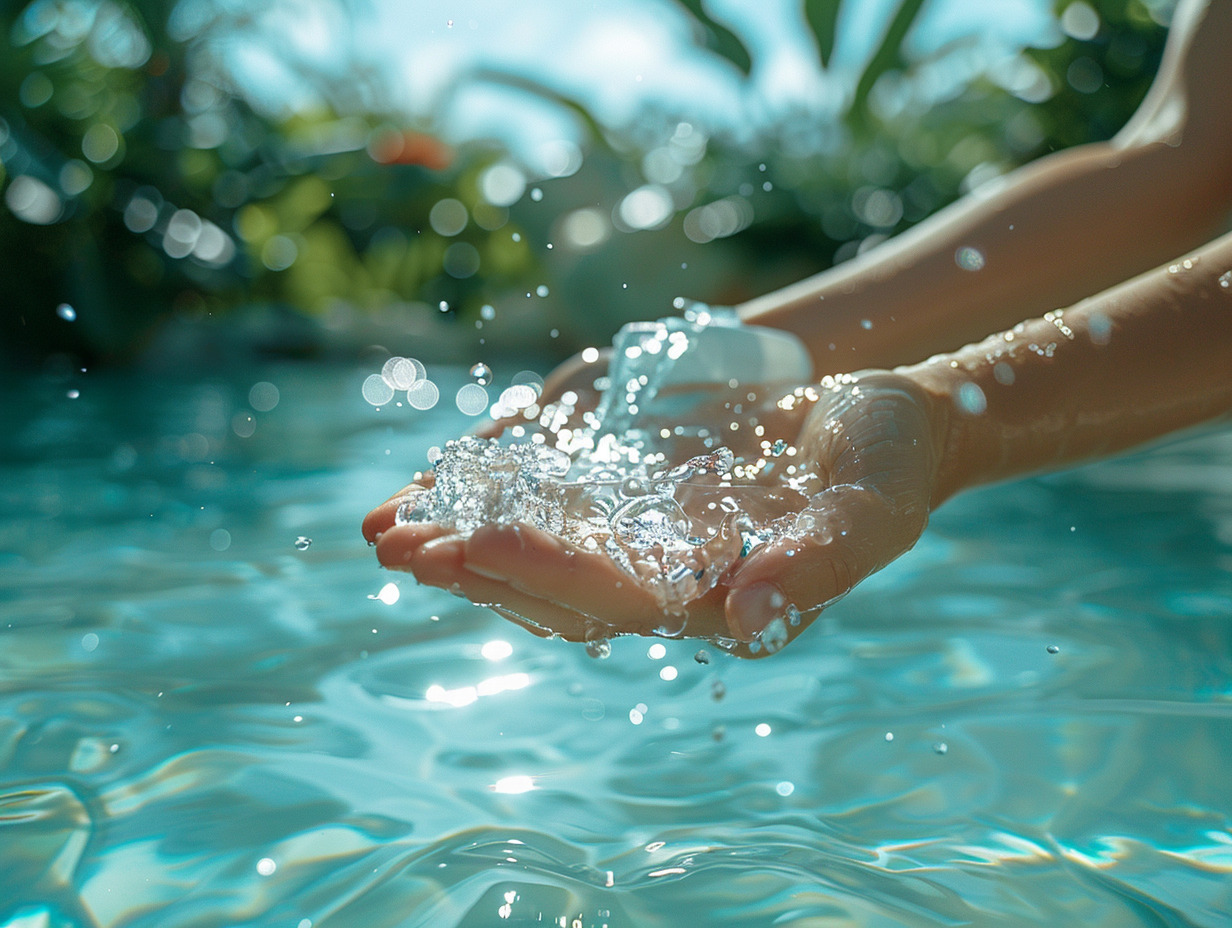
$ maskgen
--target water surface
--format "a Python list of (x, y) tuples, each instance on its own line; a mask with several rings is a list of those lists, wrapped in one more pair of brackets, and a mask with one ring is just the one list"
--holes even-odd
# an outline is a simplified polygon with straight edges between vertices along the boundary
[[(536, 639), (468, 603), (380, 570), (357, 532), (361, 514), (424, 463), (425, 452), (466, 425), (446, 399), (430, 412), (366, 405), (360, 387), (371, 370), (272, 364), (202, 380), (117, 374), (7, 381), (0, 419), (0, 927), (59, 926), (647, 926), (1228, 925), (1232, 893), (1232, 432), (1214, 432), (1112, 462), (974, 492), (943, 508), (917, 549), (830, 610), (800, 641), (767, 661), (741, 662), (686, 642), (617, 639), (608, 660), (589, 659), (581, 646)], [(461, 371), (441, 378), (445, 398), (466, 378)], [(275, 384), (279, 402), (269, 405), (255, 383)]]

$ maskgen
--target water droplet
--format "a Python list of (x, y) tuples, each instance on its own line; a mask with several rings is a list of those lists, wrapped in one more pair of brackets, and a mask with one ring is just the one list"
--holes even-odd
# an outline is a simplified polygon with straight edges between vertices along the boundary
[(985, 259), (983, 253), (971, 246), (963, 246), (958, 249), (955, 254), (955, 260), (957, 265), (962, 269), (968, 271), (979, 271), (985, 266)]
[(710, 663), (709, 653), (704, 650), (698, 650), (694, 656), (694, 660), (699, 664), (706, 665)]
[(938, 741), (933, 744), (933, 752), (939, 755), (945, 755), (948, 751), (948, 746), (946, 742), (942, 741)]
[(621, 484), (620, 491), (623, 496), (632, 498), (643, 496), (650, 492), (650, 487), (644, 478), (637, 476), (629, 476)]
[(62, 303), (57, 306), (56, 311), (57, 315), (63, 320), (71, 322), (76, 320), (77, 316), (76, 310), (70, 305), (66, 303)]
[(961, 411), (971, 415), (979, 415), (987, 409), (987, 401), (985, 395), (979, 386), (971, 382), (964, 382), (957, 389), (954, 394), (955, 403)]
[(295, 540), (294, 545), (298, 550), (303, 551), (307, 550), (312, 545), (312, 539), (306, 536), (300, 535)]
[(782, 649), (786, 644), (788, 640), (787, 626), (783, 618), (779, 617), (772, 620), (764, 629), (758, 639), (767, 652), (772, 654)]
[(470, 374), (475, 380), (478, 385), (484, 386), (490, 383), (492, 379), (492, 371), (486, 364), (479, 362), (470, 368)]
[(1060, 646), (1053, 644), (1049, 644), (1046, 649), (1047, 653), (1052, 654), (1057, 654), (1060, 650)]
[(585, 646), (586, 653), (592, 658), (599, 659), (605, 659), (609, 657), (611, 653), (611, 645), (609, 640), (605, 638), (600, 637), (586, 641)]

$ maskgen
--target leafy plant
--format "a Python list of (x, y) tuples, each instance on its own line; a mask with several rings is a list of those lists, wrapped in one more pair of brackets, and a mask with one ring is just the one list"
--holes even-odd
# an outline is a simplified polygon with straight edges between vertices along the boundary
[[(344, 82), (277, 46), (278, 63), (316, 102), (294, 114), (260, 109), (234, 84), (221, 54), (226, 38), (256, 29), (263, 9), (217, 0), (172, 4), (157, 0), (32, 0), (0, 15), (0, 145), (0, 272), (8, 284), (0, 338), (27, 353), (67, 351), (88, 360), (131, 358), (168, 317), (222, 316), (237, 307), (263, 303), (339, 324), (386, 313), (477, 316), (480, 305), (544, 285), (555, 294), (542, 311), (562, 330), (561, 349), (603, 338), (623, 320), (661, 310), (674, 293), (732, 302), (843, 260), (918, 221), (981, 181), (1055, 149), (1109, 136), (1130, 116), (1156, 69), (1165, 36), (1155, 5), (1139, 0), (1059, 0), (1058, 21), (1082, 24), (1049, 48), (1033, 49), (995, 67), (972, 67), (970, 45), (958, 44), (921, 59), (908, 53), (924, 0), (900, 1), (859, 73), (851, 77), (841, 113), (826, 121), (814, 110), (785, 112), (748, 134), (695, 123), (691, 113), (644, 110), (630, 126), (602, 125), (581, 100), (530, 76), (482, 68), (468, 76), (545, 98), (575, 116), (590, 140), (585, 162), (572, 177), (546, 181), (552, 212), (523, 197), (493, 203), (483, 184), (490, 168), (511, 156), (487, 144), (465, 142), (452, 149), (379, 102), (391, 98), (383, 78), (357, 53), (336, 63)], [(698, 47), (728, 62), (748, 82), (754, 58), (737, 31), (710, 15), (704, 0), (670, 0), (693, 23)], [(822, 73), (833, 73), (841, 0), (800, 0)], [(571, 243), (563, 222), (576, 214), (617, 230), (601, 245)], [(357, 0), (319, 0), (344, 20)], [(444, 202), (463, 221), (435, 222), (432, 211)], [(938, 76), (967, 67), (938, 94)], [(61, 302), (75, 307), (75, 322), (56, 310)], [(636, 301), (621, 283), (637, 276)]]

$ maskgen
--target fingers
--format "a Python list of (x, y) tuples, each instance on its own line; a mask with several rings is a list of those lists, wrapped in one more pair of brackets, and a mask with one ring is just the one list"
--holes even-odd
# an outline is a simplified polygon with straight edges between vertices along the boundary
[(483, 526), (466, 539), (436, 525), (397, 525), (385, 533), (377, 544), (377, 556), (384, 566), (411, 572), (423, 584), (447, 589), (476, 603), (497, 608), (500, 613), (544, 635), (546, 630), (574, 642), (625, 634), (670, 634), (681, 627), (689, 636), (727, 636), (722, 590), (716, 589), (689, 604), (685, 616), (667, 617), (652, 593), (639, 584), (604, 553), (580, 551), (556, 537), (529, 526), (519, 524)]
[(412, 563), (418, 551), (428, 543), (444, 537), (458, 538), (449, 529), (430, 523), (392, 525), (377, 536), (375, 540), (377, 557), (380, 564), (388, 569), (413, 571)]
[(661, 621), (661, 610), (651, 593), (639, 585), (605, 553), (580, 550), (557, 537), (527, 525), (486, 525), (473, 533), (465, 546), (465, 566), (469, 570), (504, 584), (527, 598), (564, 607), (588, 617), (601, 619), (603, 623), (627, 632), (649, 635)]
[(363, 537), (371, 544), (376, 543), (380, 536), (395, 524), (397, 508), (406, 498), (434, 485), (434, 475), (430, 472), (425, 474), (417, 474), (415, 482), (405, 487), (368, 513), (364, 518), (362, 524)]
[[(468, 567), (468, 551), (472, 541), (443, 532), (435, 538), (424, 537), (421, 544), (414, 544), (418, 539), (406, 539), (414, 548), (405, 555), (404, 569), (410, 570), (421, 583), (450, 590), (478, 604), (494, 607), (507, 618), (512, 618), (525, 627), (533, 627), (539, 635), (554, 633), (569, 640), (580, 641), (613, 633), (604, 622), (594, 616), (536, 593), (524, 591), (500, 576), (491, 576)], [(513, 530), (513, 526), (491, 526), (480, 530), (475, 534), (491, 534), (496, 528)], [(378, 547), (378, 557), (387, 543), (383, 538)]]

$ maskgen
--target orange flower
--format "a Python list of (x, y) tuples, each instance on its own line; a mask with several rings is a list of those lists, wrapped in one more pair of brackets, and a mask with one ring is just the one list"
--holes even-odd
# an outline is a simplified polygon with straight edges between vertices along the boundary
[(369, 152), (374, 161), (383, 164), (405, 164), (420, 165), (434, 171), (439, 171), (448, 167), (453, 159), (453, 150), (429, 134), (411, 131), (388, 130), (380, 133), (374, 137), (369, 145)]

